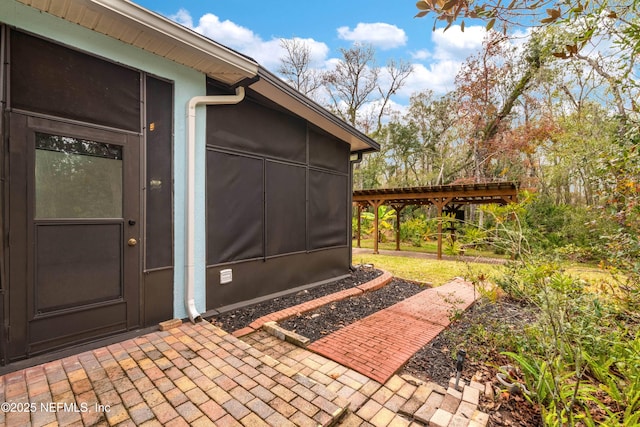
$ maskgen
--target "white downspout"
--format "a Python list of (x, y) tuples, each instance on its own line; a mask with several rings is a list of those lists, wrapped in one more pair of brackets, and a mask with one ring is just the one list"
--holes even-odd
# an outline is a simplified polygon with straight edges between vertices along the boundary
[(195, 306), (195, 273), (194, 269), (195, 259), (195, 141), (196, 119), (196, 107), (199, 105), (221, 105), (236, 104), (244, 100), (245, 92), (243, 87), (237, 87), (235, 95), (196, 96), (190, 99), (187, 105), (187, 183), (186, 191), (187, 195), (186, 217), (187, 227), (186, 243), (185, 302), (189, 317), (192, 323), (200, 322), (202, 319)]

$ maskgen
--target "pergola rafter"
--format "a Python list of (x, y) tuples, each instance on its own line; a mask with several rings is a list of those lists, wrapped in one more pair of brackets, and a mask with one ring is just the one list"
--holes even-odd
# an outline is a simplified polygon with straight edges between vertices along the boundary
[(360, 224), (362, 207), (372, 206), (374, 210), (374, 253), (378, 254), (378, 208), (383, 205), (391, 206), (397, 212), (396, 233), (396, 250), (400, 250), (400, 211), (410, 205), (433, 205), (437, 207), (438, 215), (438, 259), (442, 259), (442, 214), (446, 207), (450, 205), (458, 206), (469, 204), (498, 204), (502, 205), (517, 202), (518, 182), (495, 182), (493, 183), (469, 184), (455, 184), (436, 186), (382, 189), (370, 190), (361, 190), (353, 192), (353, 202), (358, 205), (358, 246), (360, 242)]

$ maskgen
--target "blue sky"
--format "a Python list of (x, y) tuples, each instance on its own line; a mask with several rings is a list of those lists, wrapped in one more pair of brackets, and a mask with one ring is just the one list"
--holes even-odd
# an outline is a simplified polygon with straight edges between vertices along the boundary
[(133, 0), (139, 4), (153, 11), (177, 21), (217, 41), (252, 57), (268, 69), (275, 72), (282, 54), (279, 39), (302, 38), (311, 49), (314, 67), (322, 69), (330, 68), (333, 61), (340, 56), (339, 48), (349, 48), (355, 42), (372, 44), (377, 52), (378, 65), (384, 66), (388, 58), (412, 62), (414, 70), (406, 85), (393, 100), (400, 106), (407, 104), (409, 95), (422, 90), (429, 89), (437, 93), (443, 93), (453, 88), (453, 80), (464, 59), (479, 50), (484, 34), (484, 27), (467, 24), (464, 34), (457, 27), (453, 27), (443, 34), (442, 29), (432, 33), (433, 19), (430, 15), (424, 18), (413, 18), (417, 12), (415, 1), (353, 0), (298, 1), (288, 0), (250, 1), (244, 0)]

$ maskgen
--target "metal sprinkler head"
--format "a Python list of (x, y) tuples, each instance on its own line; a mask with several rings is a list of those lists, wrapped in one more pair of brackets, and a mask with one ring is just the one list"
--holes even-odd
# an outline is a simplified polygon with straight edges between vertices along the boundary
[(466, 357), (466, 352), (464, 349), (460, 349), (457, 353), (457, 361), (456, 368), (458, 372), (462, 371), (463, 364)]
[(466, 351), (463, 349), (459, 349), (457, 353), (456, 374), (455, 388), (458, 389), (459, 382), (461, 374), (463, 369), (463, 365), (466, 355)]

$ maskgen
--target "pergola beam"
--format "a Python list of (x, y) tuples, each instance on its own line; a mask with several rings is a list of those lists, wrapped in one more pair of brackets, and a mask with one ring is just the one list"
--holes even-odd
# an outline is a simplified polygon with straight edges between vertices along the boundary
[(360, 247), (360, 206), (368, 204), (374, 208), (374, 254), (378, 254), (378, 208), (384, 204), (392, 207), (396, 210), (397, 219), (396, 224), (396, 250), (400, 250), (400, 210), (409, 205), (427, 205), (431, 204), (437, 207), (438, 213), (438, 259), (442, 259), (442, 217), (444, 209), (448, 204), (460, 205), (471, 204), (498, 204), (502, 205), (517, 202), (518, 182), (499, 182), (495, 183), (452, 185), (369, 190), (361, 190), (353, 192), (353, 202), (358, 204), (358, 247)]

